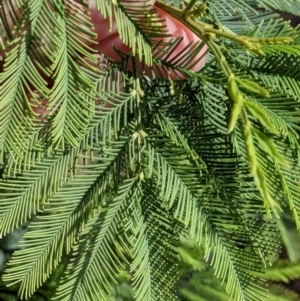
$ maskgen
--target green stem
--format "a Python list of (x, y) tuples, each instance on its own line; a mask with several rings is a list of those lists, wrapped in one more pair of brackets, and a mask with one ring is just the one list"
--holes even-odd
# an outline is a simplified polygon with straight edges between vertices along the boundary
[(291, 37), (269, 38), (257, 38), (237, 35), (226, 32), (219, 29), (216, 29), (203, 23), (199, 21), (195, 21), (191, 19), (188, 13), (195, 1), (192, 0), (187, 7), (183, 10), (177, 8), (173, 6), (169, 5), (165, 3), (160, 0), (156, 0), (156, 5), (183, 24), (189, 29), (195, 33), (202, 41), (206, 42), (211, 39), (212, 35), (223, 37), (236, 42), (245, 47), (255, 52), (260, 55), (265, 55), (260, 48), (261, 44), (273, 42), (272, 43), (284, 42), (288, 43), (292, 41)]
[[(133, 60), (133, 90), (136, 91), (134, 99), (134, 105), (135, 125), (135, 132), (139, 134), (142, 128), (142, 121), (140, 103), (141, 99), (140, 98), (140, 92), (141, 90), (139, 78), (137, 70), (136, 61), (134, 57)], [(140, 174), (141, 170), (141, 152), (142, 148), (140, 138), (139, 136), (135, 141), (136, 161), (136, 171), (135, 169), (136, 174)]]
[(184, 10), (182, 11), (182, 15), (187, 18), (189, 13), (190, 12), (197, 1), (198, 0), (191, 0)]
[(201, 39), (206, 42), (207, 38), (205, 36), (206, 32), (205, 34), (204, 28), (200, 27), (199, 28), (199, 24), (195, 22), (188, 17), (187, 19), (186, 16), (186, 10), (193, 1), (192, 0), (188, 6), (187, 6), (185, 10), (181, 10), (165, 3), (160, 0), (158, 0), (155, 5), (176, 19), (181, 23), (183, 24), (191, 30)]
[(222, 52), (219, 45), (218, 45), (213, 41), (208, 39), (207, 44), (215, 56), (224, 74), (228, 79), (232, 73), (233, 74), (227, 62), (225, 57)]

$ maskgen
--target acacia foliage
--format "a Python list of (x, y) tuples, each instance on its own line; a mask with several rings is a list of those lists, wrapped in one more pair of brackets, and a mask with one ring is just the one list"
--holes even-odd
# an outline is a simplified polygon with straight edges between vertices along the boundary
[[(204, 257), (215, 270), (215, 276), (224, 280), (226, 293), (235, 301), (265, 300), (265, 281), (252, 272), (262, 271), (278, 253), (280, 243), (276, 225), (269, 217), (280, 214), (280, 207), (289, 206), (296, 223), (299, 227), (299, 68), (299, 30), (291, 27), (272, 12), (269, 8), (290, 10), (299, 1), (246, 0), (191, 1), (195, 6), (175, 1), (157, 1), (156, 6), (181, 21), (201, 38), (202, 42), (187, 46), (170, 59), (181, 39), (164, 40), (164, 19), (155, 17), (155, 8), (148, 10), (132, 8), (133, 1), (95, 0), (100, 12), (112, 21), (116, 20), (121, 38), (131, 49), (131, 53), (118, 52), (119, 60), (94, 51), (95, 36), (86, 1), (22, 0), (15, 1), (3, 0), (1, 8), (1, 54), (4, 58), (0, 76), (0, 162), (2, 166), (0, 228), (3, 236), (25, 223), (28, 229), (8, 264), (2, 278), (6, 284), (17, 288), (21, 297), (26, 300), (46, 281), (63, 260), (68, 262), (53, 300), (108, 300), (121, 274), (127, 272), (135, 300), (176, 300), (177, 258), (180, 237), (190, 235), (204, 250)], [(199, 72), (192, 71), (197, 55), (207, 49), (209, 53), (207, 62)], [(153, 66), (153, 73), (146, 75), (142, 72), (148, 66)], [(146, 0), (139, 3), (150, 6)], [(177, 77), (185, 80), (173, 81)]]

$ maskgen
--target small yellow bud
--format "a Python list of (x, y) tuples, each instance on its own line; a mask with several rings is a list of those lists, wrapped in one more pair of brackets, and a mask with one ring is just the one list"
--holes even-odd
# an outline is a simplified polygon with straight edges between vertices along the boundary
[(139, 137), (139, 133), (138, 132), (134, 132), (132, 135), (132, 139), (135, 140)]
[(140, 133), (138, 134), (140, 134), (142, 138), (146, 137), (148, 135), (142, 130), (138, 132)]
[(145, 172), (141, 171), (138, 176), (138, 177), (140, 181), (144, 181), (145, 175), (144, 177), (144, 173)]
[(138, 92), (136, 91), (138, 90), (133, 89), (130, 94), (131, 94), (131, 95), (134, 99), (136, 97)]

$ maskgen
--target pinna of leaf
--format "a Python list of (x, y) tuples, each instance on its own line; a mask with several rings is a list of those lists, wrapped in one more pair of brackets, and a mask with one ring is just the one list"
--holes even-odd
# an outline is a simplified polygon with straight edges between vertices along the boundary
[[(192, 31), (184, 25), (161, 9), (155, 6), (155, 0), (150, 0), (146, 2), (134, 1), (130, 4), (129, 11), (136, 12), (136, 10), (145, 10), (145, 9), (153, 14), (153, 18), (157, 18), (164, 21), (165, 27), (165, 37), (160, 39), (154, 38), (152, 42), (161, 42), (166, 43), (175, 38), (182, 38), (181, 42), (170, 53), (166, 53), (167, 61), (170, 61), (184, 50), (189, 45), (201, 42), (200, 38)], [(94, 46), (95, 49), (109, 57), (119, 61), (120, 57), (116, 50), (129, 55), (133, 50), (123, 42), (120, 36), (118, 27), (113, 15), (111, 23), (108, 17), (104, 18), (104, 17), (97, 8), (94, 1), (90, 0), (89, 3), (91, 11), (91, 18), (94, 25), (98, 44)], [(192, 71), (199, 71), (205, 64), (208, 56), (206, 55), (208, 47), (204, 46), (198, 54), (193, 59), (190, 63)], [(158, 77), (166, 78), (167, 76), (159, 71), (159, 67), (154, 64), (151, 66), (144, 65), (140, 62), (138, 62), (138, 69), (139, 73), (149, 76), (154, 72), (155, 76)], [(169, 73), (169, 77), (173, 80), (185, 79), (183, 75), (179, 72), (175, 73), (172, 69)], [(154, 57), (158, 53), (160, 49), (157, 49), (154, 53)], [(127, 66), (130, 71), (132, 70), (132, 66), (130, 64)], [(120, 5), (122, 5), (124, 1), (119, 1)]]
[[(90, 41), (88, 37), (82, 36), (75, 37), (95, 50), (97, 54), (103, 55), (116, 61), (121, 60), (120, 53), (130, 55), (134, 55), (134, 47), (130, 48), (120, 35), (121, 30), (118, 25), (113, 11), (111, 16), (100, 11), (96, 4), (98, 2), (94, 0), (88, 0), (88, 9), (77, 2), (73, 0), (68, 0), (58, 8), (67, 11), (75, 8), (79, 10), (85, 10), (89, 13), (96, 37), (94, 41)], [(127, 1), (116, 1), (115, 5), (122, 5), (128, 14), (135, 14), (141, 11), (151, 14), (154, 19), (158, 19), (164, 24), (164, 28), (160, 38), (154, 37), (152, 43), (167, 43), (176, 38), (180, 38), (175, 48), (170, 48), (170, 54), (166, 51), (165, 56), (167, 63), (181, 54), (181, 52), (189, 46), (194, 44), (201, 43), (201, 39), (185, 26), (162, 10), (155, 6), (155, 0), (143, 1), (131, 1), (129, 6)], [(60, 110), (60, 106), (54, 106), (37, 92), (34, 102), (32, 93), (27, 93), (27, 100), (24, 99), (23, 107), (28, 109), (25, 115), (30, 114), (35, 120), (35, 124), (37, 125), (46, 121), (48, 116), (56, 116)], [(186, 78), (183, 74), (172, 69), (162, 71), (159, 66), (154, 63), (147, 66), (136, 57), (138, 73), (145, 75), (163, 79), (180, 80)], [(16, 29), (17, 20), (23, 17), (16, 1), (12, 1), (11, 4), (15, 13), (16, 11), (16, 18), (12, 19), (9, 5), (3, 8), (8, 20), (9, 31), (14, 32)], [(205, 65), (207, 57), (207, 46), (204, 46), (198, 54), (192, 59), (190, 63), (192, 71), (198, 71)], [(0, 71), (5, 69), (5, 64), (6, 56), (10, 48), (5, 41), (11, 39), (2, 34), (0, 43), (4, 51), (0, 50), (0, 56), (4, 57), (0, 65)], [(51, 74), (45, 75), (42, 71), (40, 74), (45, 79), (48, 84), (50, 94), (55, 92), (56, 81), (53, 75), (57, 72), (54, 70)], [(132, 71), (131, 59), (129, 64), (125, 66), (125, 70)], [(152, 52), (154, 57), (158, 54), (161, 49), (159, 47)], [(17, 38), (18, 33), (16, 30), (12, 39)], [(31, 83), (29, 82), (30, 89), (35, 93), (35, 88), (31, 87)], [(101, 69), (102, 67), (89, 62), (95, 67)], [(102, 103), (105, 107), (110, 105)], [(47, 39), (44, 43), (48, 44)], [(99, 101), (96, 100), (96, 106)], [(27, 26), (31, 26), (29, 22)], [(89, 58), (85, 57), (85, 60)]]
[[(170, 61), (190, 45), (196, 44), (201, 42), (200, 38), (189, 29), (178, 21), (154, 5), (156, 0), (142, 1), (137, 0), (130, 3), (130, 6), (126, 5), (125, 1), (119, 1), (119, 4), (124, 6), (128, 13), (135, 13), (138, 11), (145, 11), (151, 13), (153, 17), (163, 21), (165, 26), (164, 32), (161, 39), (155, 38), (151, 42), (155, 43), (159, 42), (166, 43), (176, 38), (181, 38), (180, 42), (176, 44), (175, 49), (170, 49), (170, 53), (166, 52), (165, 56), (167, 62)], [(89, 0), (88, 2), (91, 19), (96, 35), (96, 39), (91, 44), (88, 39), (81, 39), (99, 53), (104, 55), (117, 61), (121, 59), (120, 53), (132, 55), (133, 51), (120, 37), (120, 29), (113, 14), (111, 20), (108, 15), (103, 16), (97, 6), (95, 0)], [(167, 72), (161, 72), (160, 67), (154, 63), (149, 67), (137, 59), (137, 68), (139, 73), (150, 77), (154, 75), (157, 78), (176, 80), (180, 80), (186, 78), (183, 74), (172, 69)], [(207, 58), (207, 51), (208, 47), (205, 45), (200, 52), (194, 57), (190, 63), (192, 71), (199, 71), (205, 65)], [(31, 110), (37, 114), (48, 114), (52, 111), (46, 110), (44, 102), (40, 100), (41, 106), (31, 106)], [(0, 51), (0, 55), (3, 59), (0, 63), (0, 72), (4, 68), (7, 48), (3, 47), (5, 51)], [(11, 31), (14, 29), (15, 23), (10, 17), (8, 11), (6, 11), (9, 26)], [(43, 74), (40, 75), (47, 81), (49, 86), (53, 88), (53, 81), (52, 76), (48, 77)], [(13, 1), (12, 4), (16, 13), (18, 18), (22, 17), (20, 10), (16, 8), (16, 2)], [(73, 0), (66, 1), (66, 10), (68, 5), (73, 5), (78, 6), (77, 2)], [(128, 71), (132, 71), (132, 64), (131, 61), (125, 66)], [(154, 57), (160, 51), (159, 46), (154, 53)], [(3, 45), (5, 37), (1, 36), (0, 42)]]
[[(165, 26), (165, 31), (161, 39), (155, 38), (150, 42), (157, 43), (167, 43), (176, 38), (181, 38), (180, 43), (177, 43), (175, 49), (170, 49), (170, 53), (166, 52), (165, 56), (167, 62), (171, 61), (174, 57), (178, 56), (181, 52), (189, 46), (201, 42), (201, 40), (194, 32), (162, 10), (155, 6), (155, 0), (143, 1), (131, 1), (130, 7), (126, 6), (124, 1), (119, 1), (120, 5), (124, 5), (125, 9), (128, 9), (128, 13), (143, 10), (153, 14), (153, 18), (157, 18), (163, 21)], [(118, 61), (120, 57), (119, 53), (123, 53), (129, 55), (134, 51), (124, 42), (120, 36), (120, 27), (119, 29), (113, 14), (111, 21), (108, 15), (103, 16), (97, 7), (95, 0), (89, 0), (88, 2), (91, 19), (93, 25), (97, 36), (95, 43), (89, 43), (87, 39), (86, 42), (99, 53)], [(159, 71), (159, 67), (154, 64), (149, 67), (137, 60), (137, 64), (138, 72), (143, 75), (152, 76), (165, 79), (169, 77), (173, 80), (185, 79), (184, 75), (173, 70), (168, 71), (168, 74)], [(199, 53), (192, 59), (190, 63), (192, 71), (199, 71), (205, 65), (207, 58), (207, 53), (208, 47), (205, 45)], [(0, 71), (3, 70), (7, 50), (4, 45), (5, 35), (1, 35), (0, 40), (0, 56), (2, 59), (0, 62)], [(11, 19), (8, 11), (4, 10), (7, 16), (9, 29), (13, 31), (16, 21)], [(18, 18), (22, 17), (20, 10), (16, 8), (16, 3), (14, 0), (12, 4), (16, 13)], [(68, 4), (77, 6), (77, 2), (73, 0), (66, 1), (66, 8)], [(132, 71), (132, 64), (126, 65), (128, 71)], [(154, 57), (162, 49), (158, 48), (154, 53)], [(35, 109), (38, 114), (42, 111)], [(44, 78), (48, 81), (50, 79)]]

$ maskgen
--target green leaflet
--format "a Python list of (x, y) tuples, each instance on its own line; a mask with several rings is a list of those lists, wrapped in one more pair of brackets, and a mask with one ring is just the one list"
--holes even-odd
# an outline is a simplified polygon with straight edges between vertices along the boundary
[(228, 129), (228, 133), (231, 133), (234, 129), (238, 120), (238, 119), (240, 116), (241, 112), (243, 108), (243, 104), (241, 103), (234, 103), (231, 113), (230, 118)]
[(237, 78), (236, 80), (239, 85), (249, 91), (260, 95), (264, 97), (269, 98), (270, 96), (270, 94), (268, 90), (262, 87), (257, 83), (253, 81), (247, 79), (243, 79)]
[(237, 82), (234, 76), (235, 75), (231, 75), (228, 80), (228, 92), (229, 96), (233, 101), (235, 103), (240, 103), (242, 100), (242, 96), (238, 88)]
[[(272, 267), (267, 269), (262, 277), (265, 279), (278, 282), (290, 283), (292, 281), (298, 278), (300, 273), (300, 268), (299, 263), (290, 263), (289, 261), (285, 260), (279, 260), (279, 261), (275, 263)], [(254, 275), (258, 275), (258, 273), (254, 273)]]
[(232, 107), (231, 112), (228, 129), (228, 133), (230, 133), (233, 131), (240, 116), (243, 106), (244, 99), (241, 93), (238, 88), (237, 84), (237, 80), (235, 79), (234, 75), (230, 75), (228, 79), (228, 89), (227, 87), (229, 97), (230, 97), (233, 102), (233, 106)]
[(207, 299), (203, 298), (197, 294), (194, 293), (189, 291), (189, 290), (183, 288), (183, 289), (180, 290), (180, 292), (183, 296), (189, 300), (194, 301), (207, 301)]
[(249, 165), (250, 167), (250, 174), (254, 175), (256, 173), (257, 169), (258, 163), (257, 164), (256, 152), (253, 140), (252, 131), (250, 127), (246, 125), (243, 129), (243, 133), (245, 144), (245, 148)]
[(272, 211), (276, 217), (279, 218), (279, 214), (278, 214), (277, 210), (282, 211), (281, 207), (277, 204), (271, 196), (270, 196), (268, 187), (267, 187), (265, 175), (260, 167), (258, 166), (254, 175), (254, 179), (257, 187), (263, 199), (264, 204), (267, 214), (268, 217), (272, 217)]
[(263, 108), (259, 106), (259, 105), (248, 99), (246, 99), (245, 104), (246, 108), (250, 111), (251, 115), (261, 123), (266, 129), (275, 134), (278, 135), (278, 131), (275, 127), (270, 120), (269, 116), (266, 113)]
[(283, 165), (286, 167), (289, 167), (289, 164), (282, 156), (278, 151), (275, 144), (272, 139), (271, 139), (265, 134), (258, 130), (258, 129), (253, 128), (251, 129), (261, 149), (271, 156), (274, 160)]

